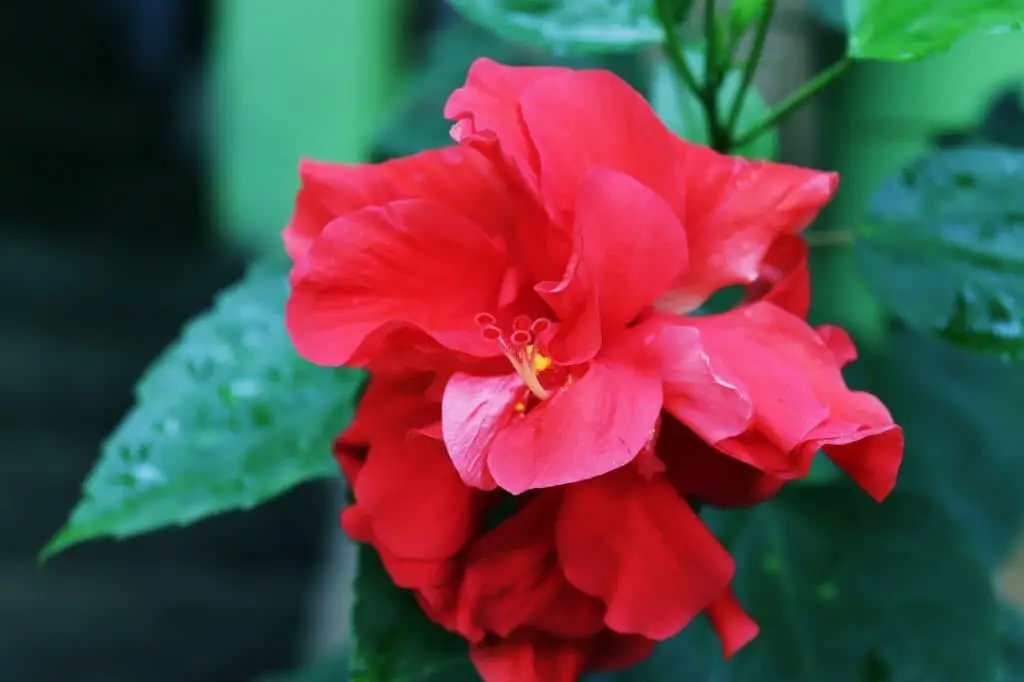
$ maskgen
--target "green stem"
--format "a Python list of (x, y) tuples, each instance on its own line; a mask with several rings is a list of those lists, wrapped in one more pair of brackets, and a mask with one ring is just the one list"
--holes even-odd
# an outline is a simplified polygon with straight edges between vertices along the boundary
[(715, 16), (716, 4), (715, 0), (705, 0), (704, 26), (706, 54), (705, 61), (706, 78), (704, 84), (704, 91), (716, 92), (719, 82), (717, 32), (715, 24)]
[(672, 16), (671, 0), (657, 0), (656, 7), (659, 20), (663, 27), (665, 34), (665, 50), (666, 56), (674, 70), (690, 90), (696, 94), (700, 92), (701, 88), (685, 59), (683, 47), (679, 39), (678, 31)]
[(735, 129), (747, 94), (762, 57), (769, 27), (774, 14), (775, 6), (775, 0), (767, 0), (756, 28), (753, 44), (745, 62), (740, 85), (731, 106), (726, 125), (731, 134), (736, 134)]
[(741, 147), (751, 142), (801, 106), (808, 100), (829, 85), (845, 71), (850, 65), (851, 61), (847, 56), (840, 60), (804, 84), (769, 112), (765, 118), (740, 135), (736, 140), (736, 146)]
[(716, 0), (706, 0), (705, 6), (704, 25), (706, 53), (705, 58), (705, 79), (699, 94), (705, 110), (709, 135), (712, 148), (721, 152), (729, 152), (733, 146), (729, 129), (725, 127), (719, 119), (718, 104), (718, 92), (721, 82), (721, 75), (719, 69), (717, 32), (715, 24), (716, 12)]

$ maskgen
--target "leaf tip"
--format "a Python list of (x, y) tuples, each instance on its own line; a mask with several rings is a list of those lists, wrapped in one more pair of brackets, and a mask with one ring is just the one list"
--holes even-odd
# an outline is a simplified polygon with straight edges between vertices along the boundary
[(69, 528), (65, 525), (55, 534), (39, 552), (37, 556), (37, 564), (41, 566), (45, 564), (55, 556), (80, 541), (69, 532)]

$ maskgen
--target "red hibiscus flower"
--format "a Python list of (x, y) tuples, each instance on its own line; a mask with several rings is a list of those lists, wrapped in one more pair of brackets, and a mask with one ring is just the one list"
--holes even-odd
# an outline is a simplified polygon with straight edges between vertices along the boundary
[[(429, 366), (445, 355), (453, 372), (444, 389), (443, 440), (463, 481), (485, 490), (499, 487), (513, 493), (591, 479), (629, 464), (651, 441), (663, 409), (716, 449), (771, 476), (787, 479), (805, 475), (813, 449), (827, 444), (877, 497), (891, 489), (899, 459), (898, 431), (882, 406), (844, 389), (835, 359), (821, 358), (822, 341), (800, 318), (808, 301), (803, 243), (791, 235), (806, 226), (835, 190), (835, 174), (724, 156), (671, 135), (640, 96), (610, 73), (550, 68), (510, 68), (481, 59), (446, 108), (460, 145), (374, 166), (336, 167), (306, 163), (294, 218), (284, 236), (295, 261), (287, 323), (300, 354), (322, 364), (368, 366), (405, 349), (411, 362)], [(718, 288), (737, 283), (750, 285), (760, 304), (722, 317), (682, 316)]]
[[(552, 68), (510, 68), (480, 59), (446, 106), (457, 145), (377, 165), (341, 166), (307, 162), (301, 168), (303, 183), (284, 243), (293, 260), (287, 326), (299, 353), (316, 363), (369, 368), (375, 378), (335, 452), (357, 502), (343, 512), (342, 523), (352, 538), (375, 547), (395, 584), (412, 590), (430, 618), (467, 639), (475, 665), (487, 681), (569, 682), (585, 671), (631, 665), (705, 611), (730, 655), (758, 632), (731, 592), (732, 560), (694, 513), (693, 502), (729, 507), (757, 504), (807, 472), (820, 449), (878, 500), (893, 488), (902, 453), (902, 434), (878, 399), (847, 388), (840, 368), (856, 356), (851, 340), (837, 327), (812, 328), (805, 322), (810, 293), (805, 244), (797, 235), (833, 195), (835, 174), (720, 155), (672, 136), (639, 95), (610, 73)], [(702, 316), (697, 309), (711, 293), (733, 284), (745, 287), (746, 299), (729, 313)], [(511, 499), (514, 511), (492, 529), (484, 519)]]
[[(434, 379), (427, 375), (372, 380), (354, 422), (336, 442), (336, 454), (356, 500), (343, 512), (343, 525), (353, 538), (373, 545), (396, 584), (413, 590), (428, 617), (468, 639), (472, 659), (486, 682), (571, 682), (585, 671), (629, 667), (648, 655), (656, 642), (676, 634), (699, 613), (706, 610), (729, 656), (756, 635), (757, 627), (742, 611), (728, 587), (733, 573), (732, 561), (666, 476), (633, 466), (580, 483), (538, 491), (518, 498), (472, 488), (462, 482), (429, 423), (440, 418), (440, 404), (423, 391)], [(485, 513), (497, 504), (512, 502), (513, 511), (490, 530), (484, 524)]]

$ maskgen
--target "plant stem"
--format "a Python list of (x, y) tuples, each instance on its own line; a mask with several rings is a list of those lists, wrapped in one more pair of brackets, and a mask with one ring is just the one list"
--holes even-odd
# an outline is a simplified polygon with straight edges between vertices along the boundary
[(774, 14), (775, 6), (775, 0), (767, 0), (756, 28), (753, 44), (745, 62), (740, 85), (731, 106), (726, 125), (731, 134), (735, 135), (735, 129), (747, 94), (762, 57), (769, 27)]
[(850, 65), (851, 61), (847, 56), (840, 60), (805, 83), (788, 97), (769, 112), (765, 118), (740, 135), (736, 141), (736, 146), (739, 147), (749, 143), (774, 126), (839, 77)]
[(657, 0), (656, 7), (659, 20), (665, 32), (665, 50), (666, 56), (674, 70), (692, 92), (699, 93), (701, 88), (685, 59), (682, 45), (679, 39), (678, 30), (673, 21), (671, 8), (669, 4), (672, 0)]
[(716, 0), (706, 0), (705, 4), (704, 25), (706, 55), (705, 56), (705, 73), (704, 91), (716, 91), (719, 80), (717, 34), (715, 23)]
[(717, 32), (715, 24), (716, 12), (716, 0), (706, 0), (705, 5), (704, 23), (705, 41), (705, 79), (699, 94), (705, 110), (710, 141), (713, 149), (722, 152), (729, 152), (734, 145), (728, 128), (723, 125), (719, 118), (718, 105), (718, 92), (721, 82), (718, 58)]

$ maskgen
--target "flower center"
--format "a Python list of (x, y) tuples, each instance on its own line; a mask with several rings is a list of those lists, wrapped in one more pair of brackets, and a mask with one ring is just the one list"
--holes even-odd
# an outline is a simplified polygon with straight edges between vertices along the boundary
[(552, 394), (540, 382), (540, 374), (551, 367), (553, 363), (552, 359), (543, 353), (543, 336), (551, 327), (551, 321), (545, 318), (531, 319), (524, 315), (517, 316), (513, 321), (511, 333), (507, 334), (497, 325), (496, 318), (488, 313), (481, 313), (476, 316), (476, 321), (484, 338), (497, 344), (522, 379), (526, 387), (540, 400), (546, 400)]

